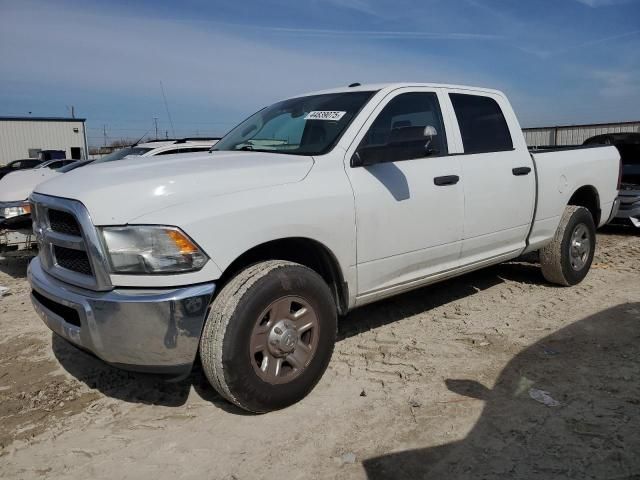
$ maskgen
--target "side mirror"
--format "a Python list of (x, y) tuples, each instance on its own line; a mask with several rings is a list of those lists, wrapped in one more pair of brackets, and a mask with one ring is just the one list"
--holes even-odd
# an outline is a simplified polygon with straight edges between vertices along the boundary
[(376, 147), (370, 148), (364, 147), (356, 151), (351, 158), (350, 163), (351, 167), (364, 167), (374, 165), (380, 162), (379, 155), (375, 154), (377, 150), (373, 149)]

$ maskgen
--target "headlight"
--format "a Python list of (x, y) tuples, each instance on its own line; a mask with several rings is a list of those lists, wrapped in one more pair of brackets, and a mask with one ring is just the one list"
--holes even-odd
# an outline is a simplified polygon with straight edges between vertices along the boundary
[(7, 219), (24, 215), (30, 214), (31, 211), (29, 201), (25, 201), (23, 202), (17, 202), (0, 205), (0, 217)]
[(101, 229), (105, 244), (107, 248), (113, 273), (143, 274), (166, 273), (176, 273), (200, 270), (209, 259), (192, 240), (178, 228), (165, 226), (127, 226), (125, 227), (105, 227)]

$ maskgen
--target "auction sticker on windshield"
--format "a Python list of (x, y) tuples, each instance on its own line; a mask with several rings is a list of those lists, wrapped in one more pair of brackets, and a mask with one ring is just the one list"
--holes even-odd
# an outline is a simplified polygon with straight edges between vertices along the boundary
[(305, 120), (321, 120), (334, 121), (338, 121), (345, 115), (346, 111), (311, 111), (306, 115)]

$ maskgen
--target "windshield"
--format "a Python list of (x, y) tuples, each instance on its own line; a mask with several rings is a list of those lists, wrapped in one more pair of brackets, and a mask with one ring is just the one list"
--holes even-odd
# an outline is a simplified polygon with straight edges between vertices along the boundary
[(95, 161), (94, 163), (100, 163), (114, 161), (123, 159), (126, 156), (139, 156), (144, 154), (153, 149), (148, 148), (132, 146), (130, 147), (126, 147), (115, 151), (110, 154), (103, 157)]
[(237, 126), (213, 147), (212, 151), (228, 151), (247, 150), (302, 155), (318, 155), (328, 152), (335, 144), (356, 115), (375, 92), (367, 91), (315, 95), (290, 99), (274, 104), (258, 112)]
[(93, 160), (86, 160), (82, 161), (77, 161), (69, 164), (58, 169), (57, 168), (57, 172), (64, 173), (66, 173), (75, 169), (92, 163), (96, 161)]

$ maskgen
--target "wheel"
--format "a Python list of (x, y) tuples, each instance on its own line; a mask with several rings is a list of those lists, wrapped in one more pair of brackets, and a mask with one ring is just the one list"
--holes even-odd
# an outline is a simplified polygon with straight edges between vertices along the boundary
[(314, 387), (328, 366), (335, 343), (337, 327), (337, 309), (328, 285), (315, 271), (295, 263), (284, 261), (267, 261), (249, 267), (239, 273), (224, 286), (214, 301), (204, 327), (200, 343), (200, 353), (204, 372), (212, 386), (227, 400), (246, 410), (261, 413), (286, 407), (304, 398)]
[(549, 244), (540, 250), (540, 261), (544, 277), (549, 282), (564, 286), (569, 286), (577, 284), (583, 280), (589, 271), (594, 255), (596, 242), (595, 225), (591, 213), (585, 207), (568, 206), (564, 212), (553, 239)]

